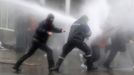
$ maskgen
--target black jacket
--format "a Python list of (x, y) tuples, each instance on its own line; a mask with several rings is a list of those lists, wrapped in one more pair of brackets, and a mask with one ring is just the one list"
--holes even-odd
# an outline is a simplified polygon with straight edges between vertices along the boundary
[[(71, 26), (69, 35), (68, 40), (68, 41), (71, 40), (75, 39), (76, 40), (84, 41), (84, 39), (89, 37), (91, 34), (91, 32), (89, 26), (86, 24), (81, 24), (77, 22), (76, 22)], [(78, 24), (77, 25), (77, 23), (78, 23)]]
[(111, 37), (111, 43), (112, 41), (111, 46), (112, 50), (125, 51), (126, 49), (127, 38), (126, 37), (123, 33), (117, 32)]
[(46, 22), (48, 21), (42, 21), (37, 28), (34, 35), (34, 38), (42, 42), (46, 42), (47, 41), (49, 36), (47, 32), (49, 31), (52, 32), (58, 33), (62, 32), (62, 29), (57, 28), (51, 23)]

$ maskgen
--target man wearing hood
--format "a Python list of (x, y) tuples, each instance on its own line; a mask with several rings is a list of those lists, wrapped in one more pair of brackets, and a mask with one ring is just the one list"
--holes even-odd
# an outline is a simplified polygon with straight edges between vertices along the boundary
[(52, 70), (55, 71), (59, 72), (59, 69), (64, 59), (67, 55), (68, 54), (72, 51), (73, 48), (78, 48), (84, 52), (86, 54), (84, 56), (89, 63), (90, 61), (89, 60), (91, 56), (91, 50), (90, 49), (84, 41), (86, 37), (87, 39), (91, 34), (90, 28), (89, 27), (87, 23), (88, 21), (88, 17), (84, 15), (85, 16), (80, 17), (77, 21), (73, 23), (70, 29), (70, 31), (67, 43), (63, 46), (63, 50), (56, 64), (56, 67)]
[(17, 73), (18, 72), (21, 70), (19, 68), (22, 63), (27, 59), (34, 54), (37, 49), (39, 48), (45, 52), (47, 53), (48, 67), (49, 71), (54, 67), (54, 63), (52, 50), (46, 45), (48, 39), (53, 33), (54, 32), (59, 33), (63, 32), (63, 30), (58, 28), (54, 27), (53, 22), (54, 18), (53, 14), (49, 14), (46, 19), (47, 20), (42, 21), (37, 28), (34, 34), (32, 42), (32, 45), (29, 50), (25, 55), (20, 58), (14, 66), (13, 69), (15, 69)]
[(112, 33), (110, 37), (111, 41), (111, 45), (110, 43), (106, 51), (109, 50), (109, 54), (106, 60), (103, 65), (104, 65), (104, 67), (108, 69), (112, 69), (111, 66), (112, 61), (113, 61), (116, 56), (118, 52), (125, 52), (127, 47), (126, 46), (126, 45), (129, 41), (130, 40), (129, 35), (125, 35), (127, 34), (123, 31), (124, 30), (119, 29), (115, 30), (115, 32), (113, 34)]

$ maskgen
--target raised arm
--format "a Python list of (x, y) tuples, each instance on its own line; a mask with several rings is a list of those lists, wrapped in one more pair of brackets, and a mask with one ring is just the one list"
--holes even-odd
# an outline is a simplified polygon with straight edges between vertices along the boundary
[(60, 33), (64, 31), (60, 28), (58, 28), (53, 25), (52, 30), (51, 31), (56, 33)]

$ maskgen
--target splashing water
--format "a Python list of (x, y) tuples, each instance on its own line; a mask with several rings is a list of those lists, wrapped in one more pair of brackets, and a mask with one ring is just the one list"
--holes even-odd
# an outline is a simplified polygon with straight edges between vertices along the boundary
[(89, 17), (90, 21), (89, 20), (90, 24), (89, 22), (91, 29), (92, 27), (93, 37), (96, 36), (101, 33), (102, 29), (101, 31), (100, 25), (101, 27), (105, 22), (108, 17), (110, 11), (110, 7), (108, 3), (107, 4), (107, 0), (89, 0), (91, 1), (87, 0), (84, 7), (83, 8), (83, 13), (84, 13)]
[(61, 19), (66, 22), (70, 22), (68, 23), (72, 22), (70, 23), (74, 22), (75, 19), (73, 17), (62, 14), (56, 12), (50, 9), (44, 8), (46, 7), (41, 7), (41, 6), (35, 3), (28, 2), (24, 1), (12, 0), (2, 0), (0, 1), (8, 3), (12, 5), (13, 4), (19, 6), (23, 6), (23, 8), (27, 9), (26, 12), (30, 11), (34, 11), (32, 13), (38, 14), (40, 16), (44, 16), (44, 18), (47, 14), (52, 13), (56, 16), (54, 17), (59, 20), (60, 19), (61, 21)]
[[(84, 7), (83, 6), (82, 13), (87, 15), (89, 18), (90, 19), (89, 24), (91, 28), (92, 32), (92, 35), (93, 37), (96, 36), (102, 32), (100, 31), (102, 31), (100, 27), (105, 23), (107, 18), (109, 15), (110, 7), (107, 2), (107, 0), (92, 0), (92, 3), (91, 1), (90, 3), (91, 0), (90, 1), (88, 0), (87, 0)], [(61, 23), (62, 21), (63, 26), (64, 24), (63, 28), (66, 28), (66, 25), (68, 28), (70, 24), (71, 25), (76, 19), (68, 15), (62, 14), (52, 10), (53, 9), (49, 9), (41, 6), (35, 3), (28, 2), (20, 0), (0, 0), (0, 2), (7, 3), (9, 4), (7, 5), (15, 5), (20, 6), (24, 8), (26, 8), (26, 12), (33, 11), (31, 12), (39, 16), (43, 16), (45, 18), (46, 15), (50, 13), (53, 13), (54, 14), (56, 19), (54, 20), (58, 23)], [(55, 47), (58, 47), (57, 43)], [(69, 29), (65, 29), (68, 30), (69, 32)]]
[[(100, 27), (99, 26), (103, 24), (108, 16), (109, 11), (109, 7), (106, 1), (107, 0), (96, 0), (91, 3), (89, 2), (85, 2), (87, 3), (84, 7), (82, 11), (83, 11), (83, 13), (87, 15), (90, 19), (89, 24), (92, 30), (92, 32), (94, 36), (100, 33), (101, 31)], [(71, 25), (76, 19), (70, 16), (63, 14), (57, 12), (52, 10), (53, 9), (48, 9), (39, 5), (35, 3), (28, 2), (20, 0), (0, 0), (7, 3), (12, 4), (19, 6), (22, 6), (27, 9), (26, 12), (31, 11), (32, 11), (32, 13), (40, 15), (38, 16), (43, 16), (43, 17), (50, 13), (53, 13), (54, 14), (56, 19), (55, 20), (55, 21), (64, 22), (64, 25)]]

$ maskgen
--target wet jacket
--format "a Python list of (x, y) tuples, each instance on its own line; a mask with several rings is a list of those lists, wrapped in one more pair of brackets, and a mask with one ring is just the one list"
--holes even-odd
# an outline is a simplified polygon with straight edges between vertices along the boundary
[(84, 39), (89, 37), (91, 34), (91, 32), (89, 26), (86, 24), (79, 24), (75, 23), (71, 26), (69, 35), (68, 40), (73, 40), (71, 39), (77, 40), (84, 41)]
[(48, 21), (42, 21), (37, 28), (34, 35), (34, 38), (38, 40), (38, 41), (45, 42), (47, 41), (49, 36), (47, 32), (49, 31), (52, 32), (58, 33), (62, 32), (62, 29), (57, 28), (51, 23), (46, 22)]

